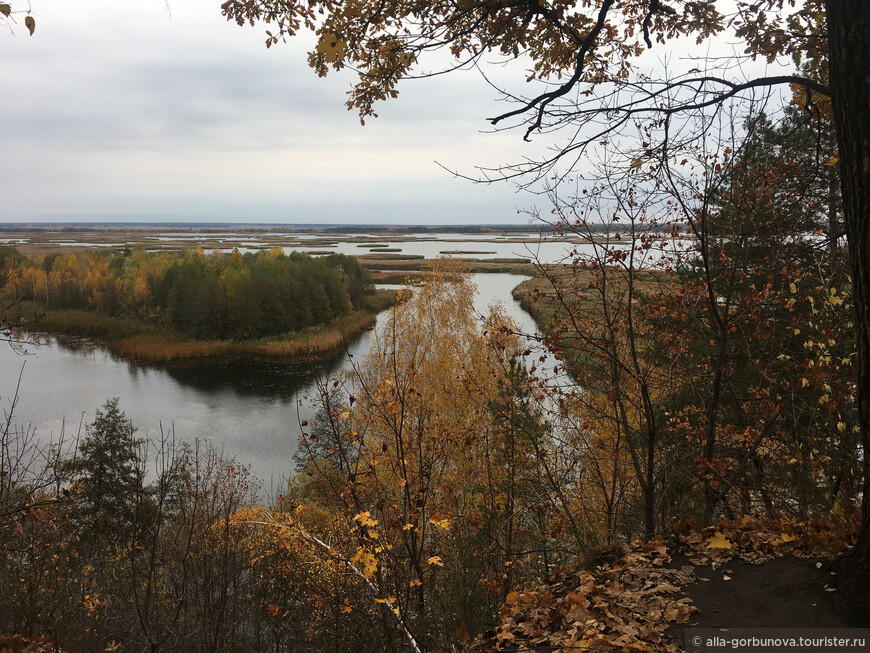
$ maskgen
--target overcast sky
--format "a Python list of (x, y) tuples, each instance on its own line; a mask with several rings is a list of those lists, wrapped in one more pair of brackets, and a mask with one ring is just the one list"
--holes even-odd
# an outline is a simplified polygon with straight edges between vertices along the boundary
[(265, 49), (263, 27), (241, 28), (221, 17), (219, 0), (137, 0), (32, 0), (37, 32), (29, 37), (20, 13), (12, 31), (0, 32), (0, 60), (3, 64), (0, 98), (0, 222), (35, 221), (193, 221), (319, 223), (499, 223), (528, 221), (516, 210), (532, 206), (535, 200), (508, 185), (484, 186), (453, 178), (435, 163), (472, 174), (475, 166), (511, 162), (543, 144), (524, 145), (519, 132), (490, 134), (485, 118), (499, 111), (494, 96), (475, 71), (404, 83), (398, 100), (381, 105), (378, 118), (361, 127), (357, 116), (343, 107), (351, 76), (334, 75), (320, 80), (305, 64), (309, 40)]

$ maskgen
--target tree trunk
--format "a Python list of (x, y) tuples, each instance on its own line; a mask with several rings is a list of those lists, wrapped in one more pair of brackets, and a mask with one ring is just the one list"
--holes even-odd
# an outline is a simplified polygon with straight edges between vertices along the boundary
[(862, 521), (858, 543), (841, 560), (838, 566), (840, 598), (844, 606), (849, 608), (857, 625), (870, 626), (870, 489), (870, 296), (870, 239), (867, 234), (870, 223), (870, 3), (859, 0), (826, 0), (829, 45), (830, 77), (839, 157), (844, 216), (847, 234), (853, 285), (853, 299), (857, 315), (858, 373), (858, 416), (863, 453), (863, 484)]

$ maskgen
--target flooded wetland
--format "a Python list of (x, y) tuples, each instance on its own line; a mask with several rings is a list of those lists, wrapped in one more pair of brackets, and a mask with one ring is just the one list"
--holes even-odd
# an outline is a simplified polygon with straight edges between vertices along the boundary
[[(227, 356), (196, 361), (146, 365), (128, 360), (109, 351), (99, 340), (35, 333), (22, 352), (8, 347), (0, 348), (0, 365), (4, 371), (0, 384), (0, 392), (7, 410), (20, 373), (19, 399), (14, 411), (14, 423), (32, 426), (41, 442), (76, 435), (108, 397), (118, 396), (122, 408), (138, 429), (140, 437), (172, 432), (182, 441), (205, 439), (250, 469), (269, 488), (275, 488), (292, 473), (292, 458), (301, 429), (300, 422), (314, 413), (306, 397), (316, 393), (316, 376), (344, 372), (368, 353), (375, 329), (385, 321), (389, 308), (378, 315), (375, 327), (351, 338), (343, 348), (322, 354), (315, 363), (304, 360), (269, 360), (262, 357)], [(88, 248), (173, 250), (198, 247), (207, 250), (248, 252), (279, 247), (285, 252), (300, 251), (316, 256), (328, 253), (355, 255), (370, 270), (378, 288), (395, 289), (406, 287), (406, 280), (421, 274), (432, 259), (446, 256), (465, 260), (477, 289), (474, 309), (482, 315), (490, 304), (499, 301), (523, 331), (534, 332), (534, 322), (511, 295), (512, 289), (535, 271), (531, 262), (559, 263), (579, 244), (525, 232), (496, 231), (480, 234), (432, 232), (397, 235), (392, 233), (252, 232), (221, 230), (137, 229), (76, 230), (2, 233), (3, 244), (13, 244), (22, 254), (35, 255)]]

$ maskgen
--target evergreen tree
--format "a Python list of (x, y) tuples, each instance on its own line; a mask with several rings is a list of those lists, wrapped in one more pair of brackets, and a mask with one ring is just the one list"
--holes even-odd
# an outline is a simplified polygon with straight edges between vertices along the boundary
[(102, 410), (97, 409), (94, 421), (87, 426), (75, 467), (79, 487), (78, 498), (81, 515), (98, 535), (117, 537), (129, 532), (135, 518), (136, 499), (143, 489), (139, 450), (141, 440), (134, 438), (135, 428), (118, 405), (120, 400), (116, 397), (106, 401)]

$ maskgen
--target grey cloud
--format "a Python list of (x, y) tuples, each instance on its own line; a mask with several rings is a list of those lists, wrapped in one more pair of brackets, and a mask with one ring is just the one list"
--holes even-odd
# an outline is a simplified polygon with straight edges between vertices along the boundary
[[(521, 202), (509, 186), (487, 189), (452, 179), (432, 162), (435, 158), (449, 166), (470, 171), (475, 163), (516, 159), (525, 151), (519, 135), (479, 136), (494, 99), (474, 73), (403, 83), (399, 99), (383, 105), (380, 118), (360, 128), (357, 117), (343, 108), (351, 75), (334, 74), (320, 80), (305, 64), (305, 43), (282, 44), (266, 52), (260, 32), (226, 24), (215, 14), (216, 3), (195, 0), (176, 5), (171, 21), (152, 0), (113, 3), (97, 0), (93, 16), (76, 14), (64, 0), (34, 0), (40, 26), (39, 40), (0, 36), (0, 57), (4, 62), (4, 97), (0, 104), (6, 126), (0, 133), (0, 192), (4, 197), (0, 220), (94, 216), (100, 219), (150, 215), (157, 219), (264, 219), (281, 221), (319, 214), (340, 222), (348, 214), (380, 221), (438, 222), (445, 215), (517, 221), (512, 207)], [(112, 24), (88, 22), (111, 11)]]

